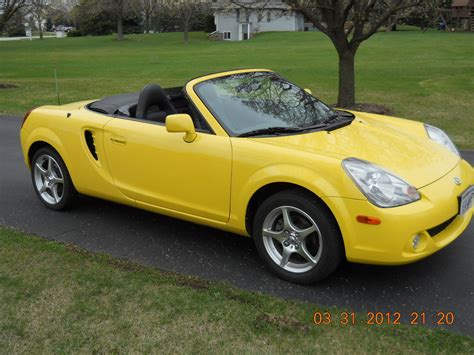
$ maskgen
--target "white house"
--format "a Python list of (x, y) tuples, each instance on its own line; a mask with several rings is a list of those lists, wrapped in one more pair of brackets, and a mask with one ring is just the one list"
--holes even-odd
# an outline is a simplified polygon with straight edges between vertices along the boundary
[(217, 0), (213, 5), (216, 30), (214, 36), (224, 40), (247, 40), (251, 38), (253, 34), (260, 32), (277, 31), (305, 31), (304, 16), (293, 11), (284, 3), (280, 0)]

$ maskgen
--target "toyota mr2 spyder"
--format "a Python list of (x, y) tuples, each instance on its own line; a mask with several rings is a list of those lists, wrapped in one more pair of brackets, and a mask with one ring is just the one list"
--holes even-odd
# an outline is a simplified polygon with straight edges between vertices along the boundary
[(342, 261), (376, 264), (405, 264), (424, 258), (453, 242), (468, 226), (473, 215), (474, 173), (469, 163), (462, 159), (451, 139), (441, 129), (415, 121), (367, 113), (331, 108), (304, 89), (269, 70), (252, 69), (230, 71), (202, 76), (188, 81), (183, 87), (163, 88), (156, 84), (148, 84), (138, 93), (131, 93), (57, 106), (43, 106), (26, 113), (21, 130), (21, 142), (25, 161), (30, 170), (34, 190), (44, 205), (57, 211), (73, 206), (79, 194), (88, 195), (224, 230), (253, 238), (257, 251), (269, 269), (282, 278), (297, 283), (317, 282), (332, 273)]

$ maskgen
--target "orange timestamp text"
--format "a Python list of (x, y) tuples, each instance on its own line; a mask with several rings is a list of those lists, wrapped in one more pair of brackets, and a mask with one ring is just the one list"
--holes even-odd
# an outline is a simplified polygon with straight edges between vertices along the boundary
[(375, 325), (398, 325), (402, 324), (419, 325), (425, 325), (430, 324), (438, 326), (453, 325), (455, 321), (455, 316), (454, 312), (437, 311), (435, 312), (415, 311), (405, 314), (396, 311), (392, 312), (381, 312), (381, 311), (361, 313), (349, 312), (340, 312), (316, 311), (313, 315), (313, 321), (315, 325), (354, 325), (358, 324)]

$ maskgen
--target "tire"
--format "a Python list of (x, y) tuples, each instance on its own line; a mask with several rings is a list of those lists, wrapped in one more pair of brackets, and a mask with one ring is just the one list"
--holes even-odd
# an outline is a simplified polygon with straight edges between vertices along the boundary
[(31, 161), (31, 176), (34, 190), (42, 203), (47, 207), (54, 210), (64, 210), (70, 208), (76, 203), (78, 195), (75, 189), (66, 166), (59, 154), (52, 147), (44, 147), (35, 152)]
[(314, 283), (322, 280), (335, 271), (345, 257), (342, 239), (339, 228), (333, 216), (324, 204), (313, 196), (296, 189), (282, 191), (269, 197), (258, 207), (253, 224), (253, 236), (258, 253), (270, 270), (281, 278), (294, 283), (307, 284)]

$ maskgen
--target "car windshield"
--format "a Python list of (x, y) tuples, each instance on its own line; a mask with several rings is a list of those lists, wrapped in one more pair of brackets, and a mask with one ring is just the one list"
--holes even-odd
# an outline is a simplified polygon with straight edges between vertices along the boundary
[(251, 132), (275, 128), (283, 130), (287, 129), (302, 130), (327, 123), (337, 115), (332, 109), (299, 87), (285, 80), (271, 72), (252, 72), (231, 75), (208, 80), (198, 84), (195, 88), (197, 94), (230, 135), (237, 136)]

